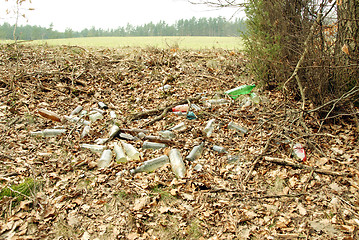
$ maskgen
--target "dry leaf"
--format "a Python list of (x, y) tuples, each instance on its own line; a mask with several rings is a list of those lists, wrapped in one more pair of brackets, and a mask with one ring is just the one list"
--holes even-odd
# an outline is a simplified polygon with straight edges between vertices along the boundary
[(135, 200), (135, 202), (133, 210), (138, 211), (142, 209), (148, 204), (149, 204), (150, 200), (150, 198), (146, 196), (147, 197), (143, 197)]
[(342, 47), (342, 51), (346, 54), (349, 55), (349, 49), (347, 45), (348, 44), (344, 44)]

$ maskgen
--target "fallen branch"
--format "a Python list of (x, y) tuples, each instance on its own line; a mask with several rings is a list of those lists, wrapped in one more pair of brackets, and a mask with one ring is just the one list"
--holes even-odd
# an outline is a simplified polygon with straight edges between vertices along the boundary
[(172, 106), (165, 108), (162, 113), (162, 114), (158, 116), (150, 121), (140, 126), (142, 127), (139, 128), (142, 128), (150, 125), (157, 121), (161, 120), (162, 119), (166, 116), (167, 112), (171, 110), (172, 108)]
[(286, 160), (278, 158), (270, 157), (267, 156), (263, 158), (266, 161), (278, 164), (288, 166), (295, 168), (303, 169), (308, 170), (327, 175), (338, 176), (345, 176), (350, 177), (351, 175), (352, 174), (346, 173), (342, 173), (328, 170), (322, 169), (317, 168), (306, 165), (300, 163), (296, 163)]
[[(194, 102), (198, 101), (201, 97), (201, 95), (197, 95), (199, 96), (187, 99), (186, 99), (173, 103), (165, 107), (162, 107), (150, 110), (132, 115), (130, 118), (131, 121), (144, 118), (157, 114), (162, 111), (162, 113), (158, 118), (156, 121), (162, 119), (170, 109), (178, 105), (185, 104), (189, 102), (187, 101)], [(148, 124), (148, 122), (146, 126), (150, 125)], [(153, 122), (149, 123), (152, 124)], [(163, 114), (164, 116), (162, 116)]]
[(261, 154), (256, 157), (254, 162), (253, 163), (250, 170), (248, 172), (244, 180), (243, 179), (243, 184), (245, 184), (248, 180), (250, 176), (256, 165), (263, 156), (267, 150), (268, 150), (269, 146), (270, 143), (273, 138), (274, 134), (272, 134), (269, 139), (268, 139), (264, 148)]

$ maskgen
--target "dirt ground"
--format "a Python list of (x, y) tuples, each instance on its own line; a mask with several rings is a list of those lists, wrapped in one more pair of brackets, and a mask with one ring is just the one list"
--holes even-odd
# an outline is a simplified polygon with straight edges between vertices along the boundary
[[(113, 49), (86, 49), (76, 46), (50, 47), (46, 46), (0, 45), (0, 158), (1, 204), (0, 239), (252, 239), (359, 239), (359, 192), (358, 133), (352, 118), (337, 118), (322, 122), (317, 112), (301, 112), (301, 103), (279, 90), (265, 91), (259, 86), (253, 89), (261, 101), (256, 105), (247, 95), (234, 100), (223, 94), (227, 90), (246, 84), (253, 83), (246, 70), (246, 60), (240, 52), (216, 49), (191, 51), (177, 49), (135, 48)], [(79, 147), (83, 143), (94, 144), (97, 139), (108, 137), (111, 126), (115, 124), (122, 129), (147, 129), (146, 135), (158, 136), (159, 131), (168, 129), (182, 122), (188, 127), (183, 131), (174, 131), (176, 137), (165, 149), (142, 149), (143, 139), (122, 140), (133, 145), (140, 153), (140, 159), (123, 163), (111, 162), (110, 166), (99, 170), (97, 163), (101, 155)], [(180, 149), (187, 173), (184, 178), (176, 178), (169, 163), (152, 172), (131, 174), (130, 170), (140, 166), (142, 162), (164, 155), (174, 148)], [(98, 102), (104, 102), (109, 109), (104, 109), (103, 118), (91, 123), (89, 135), (81, 137), (84, 126), (80, 121), (89, 119), (87, 115), (77, 122), (64, 120), (78, 105), (89, 112), (98, 106)], [(198, 118), (192, 120), (162, 110), (182, 103), (195, 104), (201, 108), (193, 111)], [(53, 137), (32, 136), (31, 132), (54, 128), (66, 129), (66, 133)], [(191, 161), (185, 159), (193, 147), (204, 141), (204, 151), (198, 159)], [(306, 161), (294, 158), (292, 145), (301, 142), (306, 154)], [(59, 115), (62, 120), (57, 122), (40, 115), (38, 109), (46, 109)], [(214, 132), (208, 137), (202, 133), (209, 119), (215, 119)], [(227, 127), (231, 121), (248, 130), (245, 134)], [(208, 105), (210, 99), (226, 99), (226, 104)], [(110, 149), (121, 141), (116, 137), (104, 144)], [(227, 153), (218, 153), (211, 148), (215, 145), (226, 147)], [(116, 112), (117, 119), (110, 118), (110, 111)], [(169, 90), (160, 89), (168, 84)], [(309, 102), (306, 109), (313, 109)]]

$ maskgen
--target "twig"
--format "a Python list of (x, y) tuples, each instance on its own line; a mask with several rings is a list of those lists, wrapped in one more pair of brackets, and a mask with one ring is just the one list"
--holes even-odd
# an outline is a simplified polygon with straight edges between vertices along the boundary
[(288, 166), (295, 168), (304, 169), (327, 175), (338, 176), (345, 176), (349, 177), (352, 176), (351, 174), (347, 173), (342, 173), (328, 170), (322, 169), (317, 168), (302, 164), (298, 163), (296, 163), (286, 160), (283, 159), (266, 156), (264, 159), (266, 161), (278, 164)]
[(11, 157), (3, 154), (0, 154), (0, 158), (6, 158), (10, 160), (14, 160), (15, 159)]
[(172, 108), (171, 106), (166, 108), (165, 108), (162, 113), (162, 114), (158, 116), (150, 121), (146, 123), (139, 127), (142, 128), (148, 126), (152, 124), (157, 121), (161, 120), (162, 119), (166, 116), (167, 112)]
[(157, 114), (157, 113), (162, 111), (162, 113), (165, 109), (174, 107), (178, 105), (187, 103), (187, 101), (189, 101), (193, 102), (198, 101), (201, 97), (201, 95), (197, 95), (199, 96), (187, 99), (182, 100), (171, 104), (165, 107), (162, 107), (155, 109), (150, 110), (132, 115), (130, 118), (131, 121), (144, 118), (148, 116), (151, 116)]
[(250, 176), (256, 165), (268, 149), (269, 147), (270, 142), (272, 139), (274, 135), (272, 134), (269, 139), (268, 139), (264, 148), (261, 154), (256, 157), (255, 160), (252, 165), (250, 170), (248, 172), (244, 180), (243, 179), (243, 184), (245, 184), (248, 180)]
[(330, 114), (333, 110), (338, 102), (339, 102), (343, 99), (347, 98), (347, 97), (352, 95), (358, 91), (359, 91), (359, 89), (354, 89), (358, 87), (357, 86), (354, 87), (348, 92), (344, 94), (339, 98), (335, 100), (333, 104), (331, 109), (330, 110), (327, 114), (325, 118), (322, 121), (318, 130), (318, 132), (320, 132), (324, 122), (329, 116)]
[[(308, 43), (311, 39), (313, 36), (315, 28), (316, 25), (320, 23), (321, 19), (321, 14), (318, 14), (318, 18), (317, 18), (316, 22), (314, 22), (310, 29), (310, 31), (304, 43), (304, 51), (301, 56), (296, 66), (294, 71), (288, 80), (284, 83), (283, 88), (287, 89), (286, 88), (286, 84), (292, 80), (293, 78), (297, 76), (299, 69), (305, 58), (308, 52)], [(300, 87), (301, 83), (299, 79), (300, 78), (297, 78), (297, 82), (299, 87)], [(302, 95), (302, 92), (301, 93)]]
[(16, 193), (20, 195), (33, 201), (35, 201), (35, 199), (28, 196), (18, 191), (13, 189), (9, 186), (7, 186), (7, 188)]

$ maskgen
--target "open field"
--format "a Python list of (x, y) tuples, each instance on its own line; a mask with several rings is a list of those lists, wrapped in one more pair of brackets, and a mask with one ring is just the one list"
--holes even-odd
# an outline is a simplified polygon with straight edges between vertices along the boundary
[(186, 36), (182, 37), (98, 37), (76, 38), (56, 39), (44, 40), (40, 40), (32, 41), (32, 43), (38, 44), (42, 44), (46, 43), (49, 45), (74, 45), (86, 47), (107, 47), (111, 48), (128, 47), (143, 47), (171, 48), (192, 49), (219, 48), (228, 49), (243, 49), (243, 41), (238, 37), (189, 37)]

